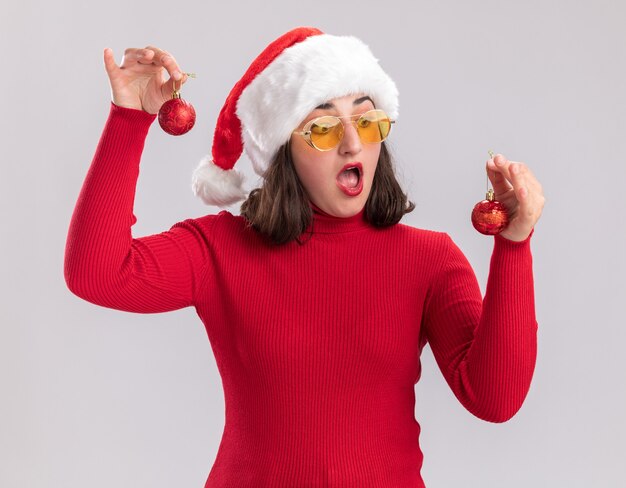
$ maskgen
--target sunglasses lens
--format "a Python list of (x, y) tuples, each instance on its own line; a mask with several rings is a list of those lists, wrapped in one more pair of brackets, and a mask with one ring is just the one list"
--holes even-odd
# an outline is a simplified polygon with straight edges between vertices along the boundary
[(343, 126), (339, 118), (330, 116), (326, 116), (317, 119), (310, 127), (311, 134), (310, 135), (312, 143), (320, 150), (328, 150), (338, 145), (343, 135)]
[(373, 143), (382, 142), (389, 134), (391, 127), (391, 123), (385, 112), (381, 110), (371, 110), (360, 117), (357, 123), (357, 128), (362, 141), (365, 143)]
[[(311, 141), (316, 148), (323, 151), (332, 149), (340, 143), (344, 133), (344, 125), (338, 117), (330, 116), (324, 116), (314, 120), (310, 127), (310, 137)], [(367, 112), (360, 116), (356, 124), (360, 139), (364, 143), (373, 143), (382, 142), (389, 134), (391, 127), (391, 121), (385, 112), (381, 110), (376, 109)]]

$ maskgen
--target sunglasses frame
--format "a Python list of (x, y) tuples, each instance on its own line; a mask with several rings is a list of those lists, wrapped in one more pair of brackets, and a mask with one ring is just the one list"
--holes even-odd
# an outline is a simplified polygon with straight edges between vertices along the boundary
[[(322, 149), (315, 146), (310, 137), (311, 133), (310, 129), (313, 124), (320, 119), (328, 117), (338, 118), (343, 126), (343, 121), (340, 119), (348, 118), (353, 123), (357, 122), (361, 117), (371, 112), (381, 112), (385, 114), (390, 123), (389, 133), (380, 142), (385, 141), (391, 132), (391, 124), (394, 124), (396, 121), (389, 118), (388, 114), (381, 109), (373, 109), (363, 113), (346, 116), (324, 115), (313, 119), (307, 122), (301, 131), (293, 131), (293, 133), (302, 136), (309, 146), (319, 151), (328, 151), (337, 147), (343, 138), (339, 139), (338, 144), (328, 149)], [(371, 144), (362, 140), (359, 133), (359, 138), (363, 144)], [(358, 132), (358, 126), (357, 128), (357, 134)]]

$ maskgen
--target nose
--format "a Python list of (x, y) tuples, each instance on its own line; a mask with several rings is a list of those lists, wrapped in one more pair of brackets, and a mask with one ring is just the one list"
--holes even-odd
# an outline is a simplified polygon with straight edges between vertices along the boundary
[(339, 152), (342, 154), (356, 154), (360, 152), (362, 148), (362, 143), (359, 136), (355, 125), (356, 121), (350, 121), (345, 123), (344, 124), (344, 134), (339, 146)]

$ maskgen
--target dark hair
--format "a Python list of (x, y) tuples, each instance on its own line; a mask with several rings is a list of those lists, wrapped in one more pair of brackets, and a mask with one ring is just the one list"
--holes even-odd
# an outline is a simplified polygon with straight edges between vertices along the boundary
[[(289, 141), (280, 147), (265, 174), (262, 186), (251, 191), (246, 200), (241, 204), (240, 213), (248, 220), (248, 225), (267, 237), (275, 244), (282, 244), (298, 238), (305, 231), (312, 221), (312, 211), (308, 198), (295, 170), (291, 156)], [(365, 205), (365, 217), (373, 226), (382, 227), (394, 225), (400, 221), (403, 215), (414, 210), (415, 204), (411, 202), (401, 188), (395, 176), (393, 160), (384, 140), (383, 141), (369, 197)]]

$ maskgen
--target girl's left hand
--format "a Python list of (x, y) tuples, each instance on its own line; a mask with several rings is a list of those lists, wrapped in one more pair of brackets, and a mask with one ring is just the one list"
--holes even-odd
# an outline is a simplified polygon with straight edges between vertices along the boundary
[(495, 199), (499, 201), (507, 208), (509, 216), (509, 224), (499, 235), (513, 241), (521, 241), (526, 239), (530, 234), (541, 214), (545, 201), (542, 187), (525, 163), (507, 160), (502, 154), (497, 154), (487, 161), (487, 172), (495, 194)]

